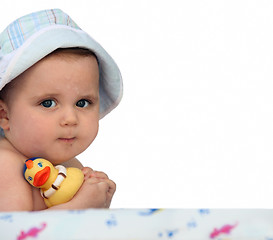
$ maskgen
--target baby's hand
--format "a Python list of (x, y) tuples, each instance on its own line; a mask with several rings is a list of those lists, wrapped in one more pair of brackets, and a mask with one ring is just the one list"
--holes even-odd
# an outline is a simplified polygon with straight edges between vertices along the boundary
[(89, 167), (85, 167), (81, 170), (84, 174), (84, 178), (85, 180), (82, 187), (85, 192), (87, 199), (88, 201), (88, 199), (92, 202), (92, 206), (90, 207), (101, 208), (109, 208), (111, 201), (116, 189), (116, 184), (111, 180), (108, 177), (104, 172), (94, 171), (90, 168)]

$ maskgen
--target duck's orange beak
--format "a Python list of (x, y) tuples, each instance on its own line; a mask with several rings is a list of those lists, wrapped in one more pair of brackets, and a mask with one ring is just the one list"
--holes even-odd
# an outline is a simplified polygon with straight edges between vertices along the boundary
[(50, 168), (51, 167), (47, 166), (42, 170), (40, 171), (35, 174), (34, 179), (33, 185), (36, 187), (39, 187), (45, 184), (49, 177), (50, 173)]

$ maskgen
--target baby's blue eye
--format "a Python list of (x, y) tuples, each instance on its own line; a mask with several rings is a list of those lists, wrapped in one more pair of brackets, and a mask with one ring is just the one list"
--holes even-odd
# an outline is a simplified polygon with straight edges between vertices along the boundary
[(85, 99), (82, 99), (80, 100), (76, 103), (77, 108), (78, 107), (83, 108), (87, 107), (90, 103), (91, 102)]
[(39, 167), (43, 167), (42, 162), (39, 162), (38, 165)]
[(49, 99), (47, 100), (43, 100), (45, 101), (41, 102), (41, 105), (46, 108), (51, 108), (56, 106), (56, 102), (53, 100)]
[(30, 176), (28, 176), (28, 180), (31, 181), (32, 181), (32, 177)]

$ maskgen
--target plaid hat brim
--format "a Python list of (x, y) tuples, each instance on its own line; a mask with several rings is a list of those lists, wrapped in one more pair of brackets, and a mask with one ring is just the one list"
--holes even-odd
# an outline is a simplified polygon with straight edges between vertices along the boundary
[(101, 45), (85, 32), (78, 27), (69, 16), (57, 8), (52, 10), (46, 10), (24, 16), (11, 24), (0, 34), (0, 90), (8, 83), (50, 53), (59, 48), (66, 48), (77, 47), (89, 49), (95, 54), (99, 62), (100, 74), (100, 118), (102, 118), (116, 107), (119, 103), (122, 97), (123, 89), (122, 78), (118, 66), (108, 53), (103, 49)]

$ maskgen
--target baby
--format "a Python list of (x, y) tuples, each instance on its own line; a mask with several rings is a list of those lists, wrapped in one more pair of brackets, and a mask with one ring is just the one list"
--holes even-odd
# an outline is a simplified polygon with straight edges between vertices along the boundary
[(79, 28), (71, 18), (59, 9), (55, 9), (32, 13), (17, 20), (8, 26), (0, 35), (0, 125), (2, 133), (0, 140), (0, 211), (31, 211), (47, 209), (38, 189), (32, 187), (24, 180), (22, 172), (25, 160), (34, 157), (40, 157), (51, 161), (54, 166), (60, 164), (66, 167), (76, 167), (81, 169), (85, 177), (85, 181), (73, 199), (68, 202), (53, 207), (49, 209), (69, 209), (102, 208), (109, 207), (116, 187), (114, 182), (109, 179), (105, 173), (96, 171), (82, 165), (75, 157), (86, 149), (96, 137), (99, 126), (99, 120), (116, 107), (121, 100), (122, 92), (122, 79), (118, 68), (114, 61), (100, 45), (87, 34)]

